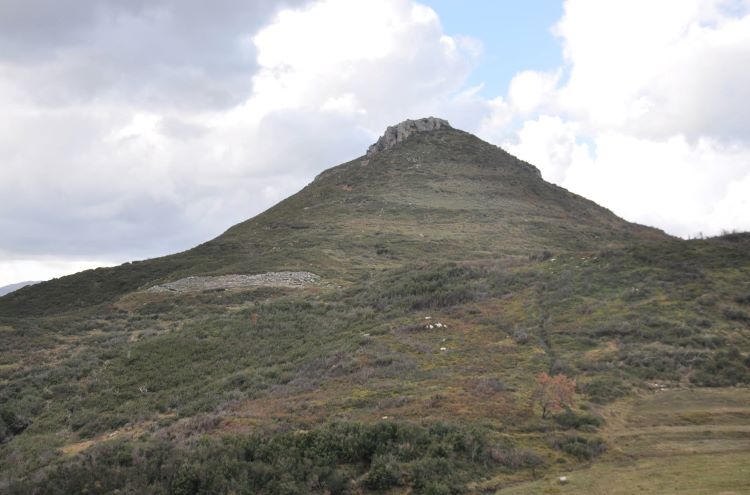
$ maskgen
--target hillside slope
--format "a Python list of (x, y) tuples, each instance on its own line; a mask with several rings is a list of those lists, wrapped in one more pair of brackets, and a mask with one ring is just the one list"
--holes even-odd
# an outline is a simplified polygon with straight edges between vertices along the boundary
[[(746, 471), (736, 471), (750, 452), (750, 411), (744, 403), (750, 381), (750, 233), (687, 242), (625, 221), (593, 203), (543, 181), (535, 168), (468, 134), (444, 126), (411, 135), (326, 172), (299, 193), (195, 249), (169, 257), (84, 273), (25, 289), (0, 300), (0, 493), (265, 493), (272, 494), (417, 493), (558, 493), (557, 475), (570, 475), (569, 493), (629, 481), (643, 488), (638, 493), (666, 493), (659, 474), (705, 476), (696, 466), (712, 459), (731, 476), (694, 481), (702, 489), (742, 494), (750, 482)], [(286, 271), (313, 272), (301, 284), (281, 283), (185, 291), (139, 290), (194, 275), (251, 274)], [(575, 391), (566, 406), (543, 413), (538, 377), (542, 373), (576, 379)], [(163, 287), (195, 286), (199, 278)], [(637, 479), (636, 463), (650, 479)], [(593, 464), (591, 475), (576, 470)], [(279, 281), (273, 274), (254, 278)]]

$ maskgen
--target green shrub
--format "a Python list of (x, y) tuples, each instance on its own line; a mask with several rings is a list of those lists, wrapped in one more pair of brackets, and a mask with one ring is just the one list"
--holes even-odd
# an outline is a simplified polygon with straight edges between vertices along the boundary
[(731, 386), (742, 383), (750, 383), (750, 367), (748, 362), (750, 356), (744, 357), (736, 347), (731, 349), (717, 352), (698, 369), (691, 377), (691, 381), (697, 385), (714, 387)]
[(588, 413), (577, 413), (567, 408), (565, 411), (554, 416), (553, 418), (557, 424), (566, 429), (580, 429), (586, 427), (599, 427), (602, 423), (602, 419), (595, 415)]
[(729, 306), (724, 306), (722, 309), (722, 313), (725, 318), (732, 321), (736, 321), (746, 323), (750, 322), (750, 314), (743, 310)]
[(447, 265), (406, 268), (389, 274), (388, 278), (377, 285), (378, 290), (374, 291), (369, 287), (359, 294), (360, 303), (372, 305), (377, 310), (386, 310), (394, 308), (402, 308), (414, 310), (430, 309), (448, 307), (468, 302), (478, 298), (484, 292), (481, 282), (481, 272), (452, 264)]
[(533, 468), (543, 464), (542, 458), (532, 451), (509, 446), (502, 446), (498, 445), (490, 449), (490, 455), (494, 461), (509, 469), (514, 470), (526, 468)]
[(400, 466), (395, 457), (391, 454), (377, 456), (374, 458), (364, 479), (363, 484), (370, 489), (381, 490), (386, 490), (403, 484), (403, 474)]
[(350, 479), (341, 471), (337, 469), (333, 469), (323, 477), (322, 482), (323, 487), (332, 495), (342, 495), (348, 493), (351, 485)]
[(630, 345), (621, 351), (620, 356), (621, 363), (627, 367), (629, 372), (640, 378), (645, 379), (679, 380), (681, 376), (682, 370), (696, 367), (706, 360), (708, 356), (703, 350), (697, 350), (667, 346), (658, 346)]
[[(40, 478), (16, 482), (8, 493), (68, 493), (103, 492), (192, 494), (196, 493), (319, 494), (343, 494), (367, 489), (382, 490), (404, 486), (416, 493), (460, 493), (469, 479), (493, 465), (502, 465), (490, 455), (485, 438), (488, 431), (438, 423), (426, 426), (385, 421), (372, 424), (358, 423), (333, 423), (305, 432), (285, 432), (225, 437), (221, 440), (207, 437), (193, 443), (186, 451), (172, 443), (124, 441), (102, 442), (83, 454), (63, 462)], [(513, 469), (520, 468), (525, 463), (517, 463)]]
[(0, 443), (2, 443), (10, 438), (23, 432), (28, 427), (30, 423), (17, 415), (9, 409), (5, 408), (0, 411)]
[(425, 495), (450, 495), (454, 493), (449, 486), (444, 483), (438, 482), (431, 482), (424, 489), (420, 489), (418, 493)]
[(552, 446), (580, 460), (590, 460), (600, 455), (606, 451), (606, 446), (602, 440), (597, 438), (591, 439), (576, 435), (553, 439)]
[(600, 404), (605, 404), (613, 401), (630, 393), (630, 388), (622, 380), (612, 377), (602, 376), (593, 379), (580, 386), (581, 391), (589, 396), (590, 401)]
[(170, 484), (169, 491), (170, 495), (193, 495), (200, 492), (199, 491), (203, 482), (202, 477), (197, 468), (191, 464), (184, 464), (179, 467)]

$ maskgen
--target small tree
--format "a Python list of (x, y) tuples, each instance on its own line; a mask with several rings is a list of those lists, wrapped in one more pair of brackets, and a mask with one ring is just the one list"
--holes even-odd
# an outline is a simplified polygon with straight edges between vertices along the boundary
[(548, 413), (553, 410), (558, 410), (572, 405), (576, 384), (575, 380), (567, 377), (563, 374), (552, 376), (544, 372), (537, 375), (537, 385), (535, 395), (542, 409), (542, 418), (546, 418)]

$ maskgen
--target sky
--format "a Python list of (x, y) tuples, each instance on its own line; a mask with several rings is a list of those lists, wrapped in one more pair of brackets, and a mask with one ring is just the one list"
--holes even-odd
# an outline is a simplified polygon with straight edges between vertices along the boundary
[(476, 0), (85, 0), (0, 0), (0, 263), (0, 286), (26, 280), (43, 280), (86, 269), (178, 252), (205, 241), (299, 190), (323, 170), (363, 154), (387, 126), (412, 117), (439, 116), (537, 166), (545, 179), (595, 201), (628, 220), (654, 226), (676, 236), (716, 235), (730, 230), (750, 230), (750, 4), (750, 0), (533, 0), (523, 2)]

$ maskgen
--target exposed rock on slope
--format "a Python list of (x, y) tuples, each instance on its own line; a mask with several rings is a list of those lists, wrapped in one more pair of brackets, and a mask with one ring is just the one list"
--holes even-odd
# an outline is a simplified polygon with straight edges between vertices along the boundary
[(414, 133), (429, 131), (446, 128), (452, 129), (447, 120), (431, 117), (414, 120), (408, 119), (396, 125), (388, 127), (383, 136), (379, 138), (377, 142), (369, 147), (367, 151), (367, 156), (389, 148), (395, 144), (404, 140)]
[(321, 277), (309, 272), (269, 272), (264, 274), (248, 275), (198, 276), (193, 276), (149, 288), (147, 292), (155, 293), (174, 292), (192, 292), (210, 290), (232, 289), (263, 286), (299, 288), (318, 285)]

